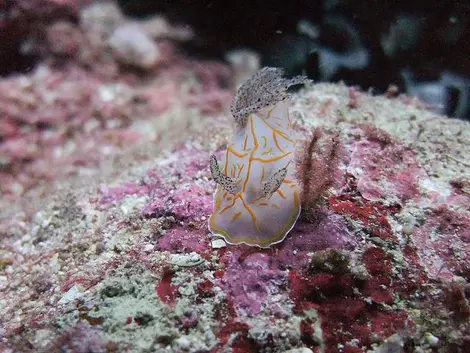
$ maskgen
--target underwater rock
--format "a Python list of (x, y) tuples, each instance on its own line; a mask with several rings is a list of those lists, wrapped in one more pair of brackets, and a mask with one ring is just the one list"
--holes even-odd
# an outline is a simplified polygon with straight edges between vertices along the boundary
[[(309, 218), (301, 219), (283, 241), (265, 249), (243, 245), (215, 245), (206, 224), (213, 207), (214, 182), (209, 167), (210, 154), (220, 158), (233, 132), (229, 112), (231, 79), (230, 68), (211, 62), (194, 61), (182, 57), (160, 72), (150, 71), (143, 76), (131, 71), (117, 71), (111, 80), (72, 61), (60, 68), (45, 62), (32, 72), (0, 81), (1, 138), (0, 143), (0, 235), (0, 350), (7, 352), (58, 352), (64, 349), (117, 352), (251, 352), (268, 351), (357, 352), (405, 347), (415, 351), (438, 347), (445, 351), (457, 351), (469, 345), (470, 201), (470, 123), (443, 117), (427, 109), (424, 103), (404, 95), (389, 99), (339, 84), (315, 84), (293, 96), (290, 108), (293, 128), (302, 138), (309, 139), (313, 130), (320, 127), (325, 136), (337, 136), (344, 147), (344, 156), (335, 161), (335, 181), (319, 199)], [(324, 156), (324, 144), (319, 146), (318, 156)]]

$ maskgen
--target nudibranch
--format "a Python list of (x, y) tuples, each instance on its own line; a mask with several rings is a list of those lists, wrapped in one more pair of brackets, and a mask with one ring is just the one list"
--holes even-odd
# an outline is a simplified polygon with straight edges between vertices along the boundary
[(210, 160), (210, 169), (217, 186), (214, 196), (214, 210), (209, 219), (209, 229), (214, 235), (223, 237), (230, 244), (244, 243), (251, 246), (268, 247), (273, 244), (281, 242), (295, 225), (301, 209), (300, 202), (299, 189), (294, 177), (296, 140), (288, 107), (286, 90), (290, 85), (308, 82), (306, 78), (302, 76), (286, 79), (282, 77), (282, 70), (274, 68), (264, 68), (247, 81), (237, 92), (231, 106), (231, 110), (236, 122), (236, 131), (222, 158), (220, 165), (213, 154)]

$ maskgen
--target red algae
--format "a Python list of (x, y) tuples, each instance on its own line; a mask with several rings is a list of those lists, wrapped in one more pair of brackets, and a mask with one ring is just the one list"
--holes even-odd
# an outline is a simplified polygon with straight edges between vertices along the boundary
[(470, 223), (468, 212), (452, 210), (443, 204), (432, 209), (428, 217), (422, 226), (413, 228), (413, 235), (415, 243), (420, 255), (430, 274), (450, 278), (454, 275), (462, 276), (468, 280), (470, 279), (470, 257), (467, 255), (470, 250)]
[(350, 217), (355, 220), (362, 222), (365, 229), (370, 235), (372, 237), (377, 237), (385, 241), (386, 240), (397, 241), (396, 237), (393, 235), (391, 227), (387, 220), (387, 215), (395, 213), (399, 209), (396, 207), (386, 207), (378, 203), (373, 203), (368, 201), (361, 197), (352, 197), (349, 195), (342, 195), (338, 197), (330, 197), (329, 202), (331, 208), (336, 212)]
[(174, 273), (168, 272), (164, 274), (161, 280), (156, 286), (155, 290), (158, 297), (162, 302), (169, 305), (174, 306), (176, 301), (177, 287), (171, 284), (172, 277)]
[[(166, 22), (171, 34), (164, 40), (149, 34), (147, 24), (136, 21), (141, 35), (150, 37), (149, 50), (158, 50), (155, 62), (137, 61), (124, 64), (129, 58), (104, 50), (104, 44), (114, 30), (130, 21), (112, 4), (100, 3), (90, 9), (60, 1), (79, 21), (75, 24), (63, 18), (45, 27), (44, 37), (36, 48), (41, 63), (29, 73), (0, 80), (0, 110), (4, 117), (0, 123), (1, 184), (0, 250), (0, 348), (6, 352), (98, 351), (117, 352), (277, 352), (293, 350), (352, 353), (383, 349), (394, 342), (405, 351), (464, 351), (469, 335), (470, 227), (468, 169), (460, 161), (470, 159), (468, 123), (436, 116), (415, 104), (402, 104), (400, 99), (379, 98), (343, 85), (317, 84), (293, 96), (292, 118), (299, 133), (321, 131), (326, 137), (321, 146), (332, 146), (331, 135), (342, 145), (328, 167), (320, 148), (299, 166), (309, 186), (315, 186), (306, 164), (322, 167), (319, 192), (310, 197), (316, 204), (282, 242), (267, 249), (229, 245), (209, 235), (206, 222), (212, 210), (215, 184), (209, 171), (209, 155), (220, 157), (232, 132), (228, 108), (230, 104), (233, 68), (214, 62), (205, 62), (185, 57), (176, 49), (182, 33)], [(43, 16), (33, 1), (31, 10)], [(107, 21), (96, 21), (104, 13)]]
[(370, 201), (395, 202), (393, 203), (402, 202), (419, 196), (419, 188), (418, 183), (421, 177), (425, 175), (424, 171), (419, 165), (414, 156), (414, 152), (398, 141), (393, 139), (386, 133), (370, 126), (364, 125), (362, 127), (365, 136), (353, 146), (354, 149), (351, 155), (351, 161), (348, 167), (349, 172), (357, 178), (357, 187), (363, 197)]

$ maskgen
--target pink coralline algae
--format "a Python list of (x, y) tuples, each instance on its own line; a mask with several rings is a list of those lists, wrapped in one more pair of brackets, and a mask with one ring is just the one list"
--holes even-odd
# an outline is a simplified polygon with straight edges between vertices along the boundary
[(200, 254), (204, 254), (208, 249), (208, 239), (205, 231), (190, 230), (178, 228), (173, 228), (161, 237), (158, 242), (157, 249), (163, 251), (168, 251), (174, 253), (181, 253), (196, 252)]
[[(210, 154), (220, 158), (232, 134), (228, 109), (233, 92), (233, 69), (220, 63), (194, 61), (173, 50), (186, 34), (178, 31), (164, 38), (151, 35), (149, 23), (137, 23), (155, 45), (169, 45), (167, 53), (175, 60), (159, 62), (138, 72), (101, 47), (117, 27), (130, 22), (113, 4), (99, 3), (75, 13), (78, 23), (63, 18), (45, 28), (47, 35), (32, 39), (41, 62), (29, 73), (0, 79), (0, 210), (0, 352), (121, 352), (204, 353), (299, 352), (332, 353), (387, 352), (465, 352), (470, 342), (470, 235), (469, 186), (470, 132), (469, 123), (439, 116), (401, 98), (377, 97), (342, 85), (316, 84), (294, 95), (290, 109), (294, 128), (307, 140), (320, 135), (319, 144), (305, 151), (298, 168), (308, 177), (308, 164), (317, 166), (319, 192), (312, 194), (310, 214), (301, 218), (285, 240), (266, 249), (230, 245), (210, 234), (206, 223), (212, 211), (215, 186), (209, 167)], [(313, 178), (305, 185), (316, 186)]]
[[(173, 71), (177, 78), (173, 84), (174, 90), (168, 92), (150, 91), (146, 86), (137, 86), (132, 78), (122, 81), (108, 80), (75, 66), (60, 71), (46, 67), (39, 67), (32, 75), (9, 78), (0, 82), (0, 112), (2, 116), (0, 135), (0, 159), (3, 167), (0, 171), (1, 189), (3, 193), (20, 195), (25, 191), (43, 181), (75, 174), (80, 170), (89, 170), (102, 163), (107, 155), (120, 148), (136, 144), (139, 140), (155, 138), (150, 132), (140, 128), (138, 124), (152, 116), (157, 117), (169, 108), (178, 100), (188, 106), (198, 108), (196, 95), (201, 99), (200, 109), (207, 113), (214, 114), (222, 109), (222, 103), (226, 98), (227, 92), (221, 88), (217, 100), (206, 101), (214, 90), (213, 86), (208, 85), (208, 91), (199, 87), (183, 95), (181, 88), (191, 71), (191, 67), (187, 66), (186, 74), (180, 68)], [(197, 64), (195, 70), (197, 75), (204, 75), (210, 68), (202, 68), (206, 64)], [(156, 108), (150, 102), (156, 99), (164, 101), (168, 100), (168, 96), (172, 96), (170, 102)], [(163, 78), (156, 77), (155, 82), (176, 79), (170, 75)], [(212, 72), (210, 80), (217, 82), (216, 74)]]
[[(142, 216), (150, 218), (158, 218), (162, 216), (173, 216), (178, 220), (199, 220), (210, 212), (211, 208), (212, 193), (208, 191), (208, 181), (202, 181), (196, 185), (193, 181), (193, 176), (205, 171), (208, 160), (208, 155), (196, 150), (184, 148), (174, 152), (173, 158), (161, 162), (155, 169), (148, 170), (145, 180), (138, 184), (126, 184), (114, 187), (102, 189), (101, 205), (114, 204), (129, 195), (137, 196), (142, 195), (146, 196), (146, 203), (142, 210)], [(177, 164), (178, 170), (174, 173)]]
[(273, 260), (271, 254), (267, 253), (255, 253), (243, 259), (239, 258), (239, 254), (231, 254), (222, 280), (226, 282), (227, 290), (233, 297), (233, 301), (237, 308), (237, 312), (242, 314), (257, 315), (263, 310), (268, 309), (274, 314), (287, 310), (280, 304), (270, 299), (277, 294), (279, 288), (287, 284), (287, 276), (285, 272), (279, 270)]
[(421, 176), (424, 176), (424, 172), (414, 158), (414, 152), (398, 141), (394, 141), (392, 137), (385, 132), (371, 126), (361, 125), (360, 141), (354, 144), (354, 149), (351, 155), (351, 161), (347, 169), (357, 178), (357, 187), (363, 197), (371, 201), (386, 201), (390, 203), (402, 202), (419, 195), (419, 188), (418, 183)]
[(429, 214), (423, 225), (415, 228), (413, 232), (413, 237), (416, 241), (416, 245), (420, 252), (423, 261), (426, 265), (432, 275), (451, 278), (455, 273), (469, 281), (470, 279), (470, 257), (467, 255), (470, 250), (470, 219), (466, 213), (450, 209), (447, 205), (441, 205), (432, 209)]
[(329, 219), (327, 224), (319, 225), (318, 229), (309, 232), (301, 225), (295, 237), (286, 239), (284, 243), (262, 252), (255, 251), (249, 247), (243, 246), (223, 254), (221, 260), (225, 267), (225, 272), (221, 280), (221, 286), (227, 290), (231, 295), (236, 311), (242, 315), (255, 316), (264, 310), (271, 312), (273, 316), (288, 317), (291, 313), (291, 304), (287, 303), (281, 294), (289, 285), (288, 268), (305, 268), (309, 261), (308, 253), (324, 249), (349, 247), (351, 250), (353, 245), (349, 243), (347, 228), (341, 228), (341, 224), (337, 224)]

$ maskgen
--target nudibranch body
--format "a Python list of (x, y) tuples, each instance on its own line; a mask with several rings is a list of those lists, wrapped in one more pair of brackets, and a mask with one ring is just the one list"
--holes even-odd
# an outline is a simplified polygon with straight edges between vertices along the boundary
[[(210, 165), (212, 174), (218, 185), (214, 197), (214, 210), (209, 220), (209, 229), (214, 234), (223, 237), (228, 243), (235, 244), (243, 243), (255, 246), (266, 247), (282, 241), (295, 224), (300, 212), (300, 199), (298, 186), (294, 177), (296, 141), (285, 95), (285, 90), (289, 85), (297, 83), (300, 78), (287, 80), (280, 77), (281, 70), (267, 68), (263, 70), (277, 70), (263, 75), (272, 75), (279, 94), (266, 97), (266, 93), (254, 90), (255, 99), (244, 99), (246, 104), (241, 104), (247, 113), (238, 116), (232, 111), (237, 122), (237, 130), (223, 157), (219, 166), (215, 156), (211, 157)], [(257, 75), (242, 86), (237, 94), (239, 99), (244, 90), (252, 84)], [(236, 96), (232, 105), (240, 104)], [(256, 94), (261, 95), (261, 99), (256, 99)]]

